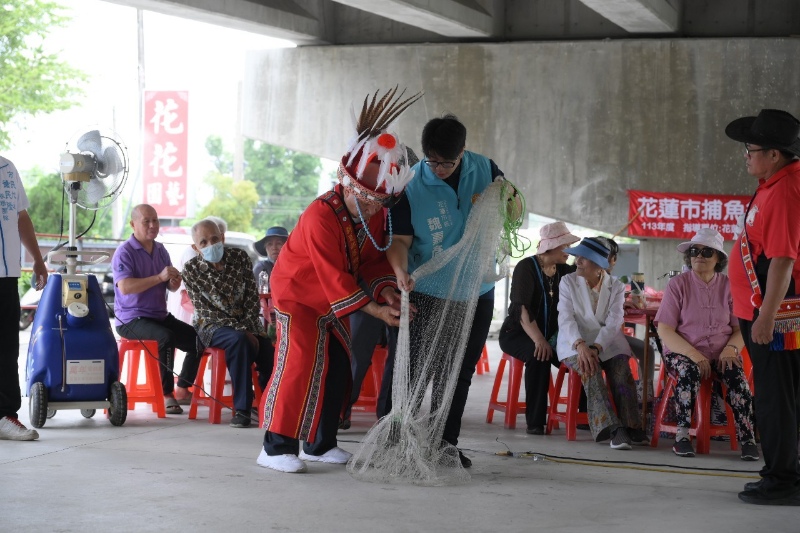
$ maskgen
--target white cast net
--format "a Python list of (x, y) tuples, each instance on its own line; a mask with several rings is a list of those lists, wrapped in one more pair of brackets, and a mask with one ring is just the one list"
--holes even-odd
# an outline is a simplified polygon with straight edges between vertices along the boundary
[[(410, 295), (404, 291), (392, 386), (392, 410), (369, 430), (347, 468), (354, 478), (365, 481), (427, 485), (447, 485), (467, 482), (471, 477), (461, 465), (457, 449), (442, 440), (445, 425), (482, 283), (493, 282), (506, 274), (497, 272), (498, 248), (506, 217), (506, 207), (512, 188), (507, 182), (498, 179), (487, 188), (471, 210), (462, 239), (455, 245), (436, 255), (413, 273), (416, 289)], [(447, 295), (436, 299), (422, 293), (433, 285), (440, 289), (434, 293)], [(418, 310), (409, 324), (409, 300)]]

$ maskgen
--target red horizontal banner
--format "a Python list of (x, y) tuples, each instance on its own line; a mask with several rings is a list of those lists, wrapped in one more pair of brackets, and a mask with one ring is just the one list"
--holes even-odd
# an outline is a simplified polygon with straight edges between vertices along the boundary
[(749, 196), (671, 193), (629, 190), (629, 220), (634, 219), (627, 230), (630, 237), (653, 237), (689, 240), (700, 228), (711, 227), (720, 232), (726, 240), (733, 240), (738, 217), (744, 214)]

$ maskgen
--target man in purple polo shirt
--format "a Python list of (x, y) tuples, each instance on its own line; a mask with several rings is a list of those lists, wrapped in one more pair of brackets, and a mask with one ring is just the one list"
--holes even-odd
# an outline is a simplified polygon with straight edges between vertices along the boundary
[(133, 209), (131, 217), (132, 236), (117, 249), (112, 260), (115, 294), (116, 331), (123, 337), (135, 340), (157, 340), (161, 372), (162, 388), (165, 399), (166, 413), (180, 415), (183, 411), (175, 397), (173, 374), (174, 354), (176, 347), (186, 353), (178, 384), (178, 393), (184, 397), (189, 397), (188, 387), (192, 386), (198, 370), (199, 362), (196, 346), (197, 337), (194, 328), (168, 313), (166, 303), (166, 290), (176, 291), (182, 282), (180, 272), (172, 266), (169, 255), (164, 246), (156, 241), (160, 226), (156, 211), (151, 205), (141, 204)]

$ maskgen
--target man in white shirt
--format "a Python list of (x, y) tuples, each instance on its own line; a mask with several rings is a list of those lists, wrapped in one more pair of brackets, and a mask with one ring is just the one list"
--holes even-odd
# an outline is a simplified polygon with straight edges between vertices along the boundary
[(47, 270), (37, 243), (34, 227), (27, 210), (29, 203), (17, 170), (12, 162), (0, 156), (0, 338), (5, 339), (0, 352), (0, 440), (36, 440), (39, 436), (36, 431), (25, 427), (16, 417), (21, 405), (21, 394), (18, 371), (19, 334), (18, 327), (20, 312), (19, 295), (17, 286), (21, 271), (21, 244), (33, 258), (33, 276), (31, 283), (38, 291), (43, 288), (47, 280)]

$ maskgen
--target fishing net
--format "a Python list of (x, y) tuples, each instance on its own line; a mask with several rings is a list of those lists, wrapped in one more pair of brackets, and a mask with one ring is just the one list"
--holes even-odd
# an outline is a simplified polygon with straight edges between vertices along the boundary
[[(347, 467), (352, 476), (363, 481), (428, 485), (449, 485), (468, 482), (471, 477), (461, 465), (457, 449), (441, 439), (456, 384), (482, 283), (493, 282), (504, 276), (505, 252), (497, 252), (502, 236), (508, 227), (507, 207), (514, 188), (505, 180), (497, 180), (487, 188), (472, 208), (461, 241), (436, 255), (413, 273), (415, 292), (402, 294), (401, 322), (398, 337), (392, 386), (392, 411), (370, 429)], [(409, 324), (410, 302), (417, 310)], [(445, 296), (436, 298), (426, 295), (431, 293)]]

